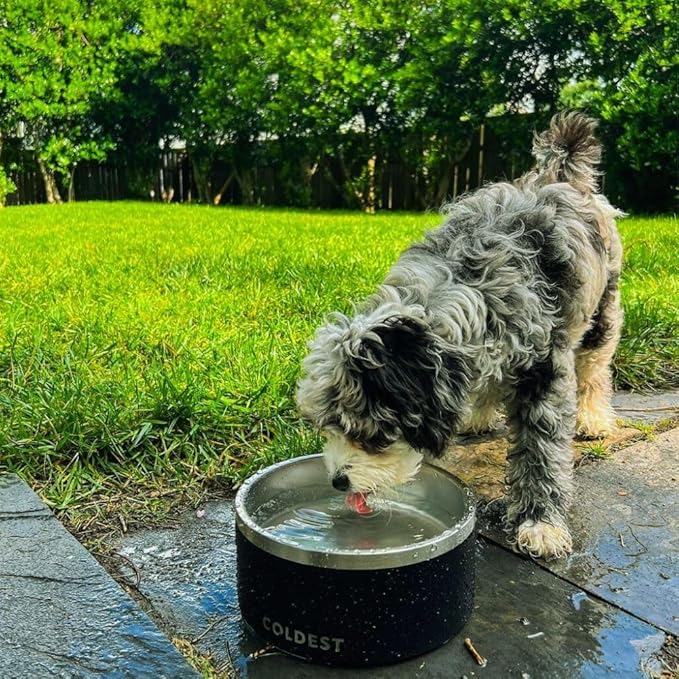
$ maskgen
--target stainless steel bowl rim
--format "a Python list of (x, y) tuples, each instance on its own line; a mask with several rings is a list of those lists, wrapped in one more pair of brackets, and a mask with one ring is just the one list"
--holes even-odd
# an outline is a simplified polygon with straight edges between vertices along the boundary
[(265, 476), (273, 474), (287, 466), (310, 460), (323, 458), (320, 454), (289, 459), (267, 467), (246, 480), (238, 490), (235, 501), (236, 527), (248, 541), (268, 553), (293, 562), (317, 567), (344, 570), (372, 570), (407, 566), (431, 560), (454, 549), (465, 541), (473, 532), (475, 524), (476, 505), (474, 495), (467, 485), (445, 470), (425, 462), (423, 464), (449, 480), (461, 491), (464, 508), (463, 518), (454, 527), (428, 540), (398, 547), (367, 550), (348, 550), (320, 551), (294, 545), (268, 531), (253, 520), (246, 508), (246, 499), (252, 488)]

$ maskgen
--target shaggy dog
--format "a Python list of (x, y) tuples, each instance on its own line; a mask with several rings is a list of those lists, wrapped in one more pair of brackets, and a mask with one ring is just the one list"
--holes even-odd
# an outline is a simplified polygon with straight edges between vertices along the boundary
[(325, 458), (334, 486), (362, 502), (365, 495), (395, 487), (414, 477), (424, 455), (442, 457), (457, 432), (482, 432), (493, 428), (499, 406), (504, 408), (510, 431), (507, 478), (510, 490), (506, 521), (516, 547), (536, 557), (561, 557), (572, 550), (565, 516), (572, 493), (572, 441), (574, 434), (601, 438), (614, 428), (609, 364), (618, 341), (622, 317), (618, 289), (622, 250), (614, 219), (620, 215), (596, 189), (601, 147), (593, 135), (595, 122), (578, 112), (555, 115), (548, 130), (534, 137), (533, 152), (538, 168), (513, 183), (494, 183), (461, 198), (446, 209), (444, 224), (404, 252), (377, 291), (352, 318), (337, 313), (318, 330), (303, 365), (304, 373), (297, 392), (300, 410), (326, 437)]

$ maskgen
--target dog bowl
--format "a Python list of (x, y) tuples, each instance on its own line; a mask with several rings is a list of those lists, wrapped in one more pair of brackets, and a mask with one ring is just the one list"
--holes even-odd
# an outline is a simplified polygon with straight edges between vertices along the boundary
[(393, 663), (428, 652), (444, 644), (462, 628), (472, 613), (475, 570), (474, 555), (475, 505), (471, 491), (455, 477), (434, 466), (424, 464), (414, 481), (392, 492), (389, 498), (375, 501), (370, 515), (356, 514), (345, 505), (343, 494), (333, 490), (320, 454), (281, 462), (258, 473), (245, 482), (236, 496), (236, 522), (238, 595), (243, 620), (251, 632), (280, 650), (300, 658), (328, 665), (367, 666)]

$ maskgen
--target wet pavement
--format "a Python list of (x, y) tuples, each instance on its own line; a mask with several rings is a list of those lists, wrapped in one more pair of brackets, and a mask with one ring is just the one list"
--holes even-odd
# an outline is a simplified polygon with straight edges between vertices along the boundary
[[(498, 499), (507, 442), (501, 429), (488, 441), (470, 440), (456, 449), (445, 465), (470, 482), (480, 494), (477, 589), (474, 614), (463, 632), (437, 651), (391, 667), (360, 670), (327, 669), (280, 655), (251, 656), (264, 645), (244, 632), (236, 596), (233, 504), (228, 500), (213, 501), (185, 513), (174, 528), (147, 530), (123, 536), (118, 546), (117, 575), (128, 580), (139, 601), (170, 638), (188, 641), (199, 654), (209, 655), (220, 676), (289, 679), (360, 676), (378, 679), (482, 677), (656, 677), (663, 668), (658, 650), (679, 632), (679, 526), (678, 517), (679, 428), (617, 450), (611, 458), (580, 465), (576, 472), (576, 496), (570, 519), (575, 551), (568, 559), (541, 564), (509, 551), (500, 528), (502, 500)], [(197, 677), (154, 624), (50, 514), (29, 489), (12, 477), (0, 477), (0, 678), (54, 675), (68, 677)], [(655, 421), (676, 415), (673, 395), (659, 404), (623, 401), (618, 406)], [(479, 668), (462, 643), (468, 636), (489, 664)], [(640, 432), (628, 429), (607, 444), (634, 440)]]
[[(203, 654), (211, 654), (218, 664), (233, 664), (239, 677), (264, 678), (318, 679), (359, 675), (376, 679), (407, 677), (449, 678), (466, 676), (511, 677), (642, 677), (661, 666), (654, 657), (666, 638), (661, 630), (583, 591), (537, 565), (482, 538), (477, 543), (478, 564), (475, 612), (463, 632), (437, 651), (391, 667), (359, 670), (345, 670), (320, 667), (280, 655), (252, 659), (247, 657), (264, 645), (243, 631), (236, 598), (233, 512), (229, 502), (207, 503), (198, 516), (187, 513), (180, 529), (148, 531), (129, 536), (123, 542), (119, 552), (135, 564), (141, 575), (141, 591), (158, 613), (182, 638), (197, 639), (195, 646)], [(477, 666), (462, 643), (467, 636), (489, 663), (485, 669)]]
[[(581, 465), (576, 472), (577, 493), (570, 519), (575, 545), (574, 555), (565, 560), (538, 564), (508, 550), (500, 527), (502, 501), (481, 501), (481, 510), (476, 608), (471, 620), (460, 635), (435, 652), (393, 667), (350, 671), (370, 678), (490, 676), (543, 677), (634, 677), (657, 675), (662, 668), (657, 651), (677, 630), (677, 565), (679, 561), (679, 526), (677, 522), (677, 465), (679, 458), (679, 429), (675, 429), (622, 449), (609, 459)], [(164, 621), (170, 622), (178, 636), (195, 640), (198, 652), (211, 654), (218, 666), (235, 668), (235, 674), (244, 677), (288, 677), (295, 679), (349, 676), (346, 670), (317, 667), (280, 655), (250, 658), (263, 644), (243, 631), (236, 599), (234, 532), (231, 502), (214, 502), (184, 516), (180, 529), (148, 531), (125, 537), (120, 546), (121, 554), (135, 564), (141, 575), (141, 590)], [(494, 438), (480, 444), (472, 439), (464, 448), (477, 460), (497, 466), (487, 447), (504, 441), (501, 429)], [(485, 669), (476, 665), (462, 643), (467, 635), (489, 662)], [(666, 411), (652, 411), (655, 422), (661, 419)]]
[[(501, 498), (504, 494), (506, 457), (509, 446), (506, 427), (503, 422), (499, 422), (495, 430), (489, 434), (461, 437), (437, 464), (449, 470), (470, 485), (481, 499), (490, 500)], [(631, 392), (616, 392), (612, 398), (618, 417), (619, 428), (603, 441), (576, 440), (574, 444), (574, 459), (577, 466), (582, 457), (588, 455), (593, 446), (597, 450), (613, 447), (620, 448), (644, 436), (633, 424), (653, 425), (663, 421), (679, 418), (679, 391), (668, 391), (642, 395)]]
[[(573, 538), (573, 554), (567, 559), (541, 563), (549, 571), (622, 609), (675, 635), (679, 635), (679, 428), (655, 436), (654, 440), (641, 442), (619, 451), (611, 459), (581, 467), (576, 474), (575, 495), (569, 521)], [(500, 528), (501, 501), (489, 505), (480, 522), (480, 531), (498, 544), (506, 544)]]
[(84, 677), (187, 678), (196, 676), (182, 656), (131, 598), (125, 593), (96, 561), (63, 527), (32, 491), (14, 476), (0, 476), (0, 675), (2, 679), (36, 678), (52, 676), (68, 678)]

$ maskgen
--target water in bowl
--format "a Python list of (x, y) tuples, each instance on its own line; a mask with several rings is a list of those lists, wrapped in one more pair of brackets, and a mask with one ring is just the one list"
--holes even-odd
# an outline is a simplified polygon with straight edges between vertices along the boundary
[(451, 526), (439, 518), (402, 501), (382, 499), (375, 503), (370, 514), (359, 514), (346, 506), (344, 496), (330, 491), (324, 486), (309, 499), (302, 501), (289, 497), (277, 499), (260, 508), (257, 513), (260, 525), (289, 544), (307, 549), (329, 551), (388, 549), (420, 543), (438, 536)]

